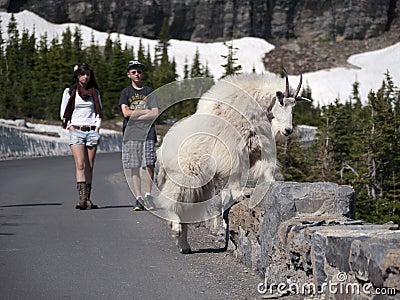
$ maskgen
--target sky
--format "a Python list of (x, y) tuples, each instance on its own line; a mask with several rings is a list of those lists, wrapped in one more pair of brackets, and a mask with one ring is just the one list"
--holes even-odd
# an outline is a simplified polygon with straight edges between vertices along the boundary
[[(400, 40), (399, 43), (380, 50), (356, 54), (349, 57), (348, 62), (355, 68), (338, 68), (326, 69), (303, 74), (303, 87), (309, 86), (312, 92), (312, 96), (315, 101), (314, 106), (318, 104), (322, 106), (331, 104), (338, 98), (342, 103), (348, 100), (352, 92), (352, 86), (355, 81), (359, 82), (359, 90), (362, 102), (366, 103), (368, 94), (371, 90), (375, 91), (381, 87), (385, 72), (389, 71), (396, 86), (400, 87)], [(226, 63), (220, 54), (227, 54), (227, 49), (222, 42), (202, 43), (170, 39), (169, 56), (174, 58), (177, 64), (177, 73), (182, 78), (185, 61), (190, 66), (197, 49), (198, 50), (202, 64), (207, 65), (214, 78), (220, 78), (224, 71), (221, 65)], [(48, 42), (55, 36), (61, 40), (62, 34), (68, 27), (73, 31), (78, 27), (81, 32), (85, 45), (89, 45), (92, 38), (100, 45), (104, 45), (109, 34), (95, 30), (89, 27), (73, 23), (57, 24), (51, 23), (28, 10), (14, 14), (21, 33), (25, 29), (31, 33), (35, 32), (37, 38), (47, 33)], [(252, 72), (253, 68), (258, 73), (267, 73), (263, 66), (262, 59), (266, 53), (274, 49), (274, 45), (260, 38), (245, 37), (233, 41), (233, 45), (238, 48), (237, 54), (238, 62), (242, 67), (242, 72)], [(136, 53), (141, 38), (111, 32), (110, 36), (113, 41), (119, 38), (123, 45), (133, 46)], [(4, 12), (0, 12), (1, 28), (3, 39), (7, 39), (7, 27), (11, 14)], [(142, 38), (142, 44), (146, 50), (149, 46), (151, 56), (158, 41)], [(297, 85), (298, 79), (298, 74), (289, 74), (289, 81)]]

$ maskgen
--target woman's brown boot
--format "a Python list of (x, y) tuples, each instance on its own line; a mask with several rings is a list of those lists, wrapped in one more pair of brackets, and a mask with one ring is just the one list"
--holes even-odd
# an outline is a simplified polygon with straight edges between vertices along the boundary
[(77, 188), (79, 196), (79, 202), (75, 207), (76, 209), (85, 210), (87, 209), (87, 198), (88, 200), (87, 193), (86, 182), (77, 182)]
[(88, 209), (97, 209), (98, 207), (97, 205), (92, 203), (90, 199), (91, 192), (92, 186), (91, 184), (86, 184), (87, 198), (86, 204)]

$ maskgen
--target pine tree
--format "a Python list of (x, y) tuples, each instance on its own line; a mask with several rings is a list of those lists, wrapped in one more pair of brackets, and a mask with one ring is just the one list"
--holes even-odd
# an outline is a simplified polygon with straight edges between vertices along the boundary
[(224, 73), (221, 78), (224, 78), (230, 75), (237, 74), (239, 74), (242, 67), (240, 64), (236, 64), (238, 63), (238, 59), (236, 56), (236, 54), (239, 49), (239, 48), (233, 46), (233, 41), (229, 42), (231, 43), (226, 42), (222, 43), (227, 47), (228, 53), (227, 55), (221, 55), (221, 57), (225, 59), (226, 63), (221, 66), (224, 68)]
[(277, 144), (277, 158), (281, 167), (280, 171), (283, 176), (285, 181), (307, 182), (311, 180), (311, 170), (310, 170), (312, 158), (311, 153), (312, 155), (311, 149), (307, 146), (301, 144), (298, 140), (298, 136), (294, 133), (282, 142)]
[(362, 178), (366, 171), (363, 167), (362, 158), (366, 150), (364, 145), (366, 132), (365, 129), (367, 125), (370, 113), (366, 112), (366, 108), (362, 106), (358, 88), (360, 83), (356, 82), (353, 85), (353, 93), (350, 99), (351, 106), (351, 110), (348, 122), (350, 123), (348, 127), (349, 127), (351, 137), (351, 147), (349, 153), (347, 164), (342, 167), (341, 174), (341, 178), (348, 184), (359, 187), (358, 182), (362, 181)]
[(22, 86), (20, 87), (21, 93), (20, 98), (16, 99), (18, 108), (17, 113), (22, 117), (40, 117), (39, 113), (36, 109), (40, 108), (37, 102), (36, 91), (33, 87), (33, 83), (36, 79), (35, 75), (33, 71), (35, 63), (36, 51), (36, 40), (33, 34), (30, 36), (28, 30), (24, 30), (22, 34), (20, 45), (20, 55), (19, 68), (24, 71), (24, 75), (19, 77), (18, 83)]
[(334, 182), (336, 178), (333, 155), (333, 127), (335, 116), (334, 109), (335, 111), (335, 106), (332, 104), (322, 108), (322, 111), (319, 123), (317, 134), (317, 140), (315, 144), (311, 148), (314, 155), (314, 163), (311, 167), (311, 174), (314, 181), (332, 181)]
[(334, 156), (333, 154), (334, 161), (338, 175), (339, 175), (336, 181), (341, 184), (349, 184), (345, 177), (341, 176), (341, 171), (351, 167), (351, 161), (350, 153), (352, 146), (354, 131), (353, 125), (351, 121), (352, 119), (353, 110), (349, 101), (344, 104), (336, 104), (336, 118), (333, 130), (334, 147), (333, 148)]
[(183, 74), (184, 72), (184, 77), (182, 78), (187, 79), (189, 78), (189, 70), (187, 56), (185, 59), (184, 65), (184, 69)]
[(104, 59), (106, 63), (110, 63), (112, 59), (113, 46), (113, 42), (109, 33), (105, 42), (104, 51)]
[(196, 77), (200, 77), (204, 76), (203, 67), (200, 61), (200, 56), (198, 48), (197, 48), (194, 56), (190, 72), (190, 77), (192, 78)]
[(86, 61), (83, 49), (83, 41), (81, 32), (79, 28), (80, 27), (75, 27), (75, 30), (73, 36), (73, 41), (71, 57), (72, 62), (79, 63), (84, 62)]
[(127, 54), (123, 51), (119, 36), (118, 36), (117, 40), (114, 41), (112, 51), (111, 60), (108, 65), (110, 70), (109, 71), (107, 81), (107, 90), (103, 92), (103, 113), (106, 118), (113, 118), (115, 115), (120, 114), (120, 110), (118, 106), (118, 101), (120, 94), (121, 90), (126, 86), (126, 64)]
[(153, 84), (155, 89), (156, 89), (164, 85), (172, 82), (176, 80), (177, 76), (175, 68), (174, 63), (169, 61), (168, 53), (169, 39), (169, 32), (168, 19), (164, 18), (161, 30), (158, 39), (158, 43), (155, 50), (156, 51), (155, 58), (154, 80)]
[(213, 75), (212, 75), (208, 65), (208, 64), (207, 62), (204, 70), (204, 76), (207, 77), (213, 78)]
[[(91, 41), (89, 46), (85, 54), (85, 62), (89, 64), (94, 71), (95, 69), (96, 79), (98, 83), (98, 84), (106, 82), (108, 77), (108, 70), (109, 70), (108, 66), (105, 62), (99, 46), (96, 42), (95, 39), (93, 32), (91, 35)], [(106, 89), (106, 86), (102, 84), (102, 89)]]
[(395, 127), (396, 123), (394, 111), (394, 106), (397, 92), (389, 73), (385, 73), (386, 78), (381, 87), (378, 91), (375, 97), (371, 97), (371, 105), (375, 113), (374, 118), (374, 134), (372, 144), (374, 148), (374, 160), (376, 163), (376, 174), (375, 179), (377, 191), (376, 197), (375, 210), (380, 220), (385, 221), (392, 220), (400, 223), (400, 205), (395, 196), (398, 189), (399, 175), (399, 170), (400, 166), (398, 162), (398, 135), (396, 138), (396, 133), (399, 129)]
[[(95, 41), (94, 35), (92, 32), (90, 44), (85, 53), (85, 60), (91, 67), (94, 71), (96, 78), (98, 84), (100, 89), (102, 102), (104, 101), (107, 102), (107, 98), (103, 96), (105, 91), (109, 90), (109, 87), (114, 87), (114, 83), (109, 80), (111, 71), (110, 62), (105, 62), (105, 57), (101, 51), (99, 45)], [(106, 119), (110, 116), (108, 114), (104, 115), (104, 119)], [(112, 41), (110, 40), (107, 42), (112, 46)], [(111, 48), (109, 55), (112, 56), (112, 50)]]
[(311, 102), (297, 102), (293, 114), (293, 120), (295, 125), (300, 124), (298, 125), (303, 125), (318, 126), (318, 122), (321, 112), (319, 108), (315, 108), (313, 104), (314, 102), (312, 96), (311, 88), (307, 85), (306, 88), (302, 90), (301, 96), (311, 100)]
[(52, 119), (52, 116), (46, 115), (46, 107), (47, 103), (46, 99), (48, 96), (49, 91), (51, 91), (51, 85), (49, 75), (50, 71), (49, 50), (47, 36), (46, 32), (45, 34), (41, 36), (35, 52), (34, 65), (32, 69), (33, 77), (34, 79), (32, 83), (35, 94), (36, 102), (35, 100), (36, 105), (35, 118), (48, 119)]
[[(137, 54), (137, 60), (139, 60), (141, 62), (146, 63), (146, 58), (143, 44), (142, 42), (142, 38), (141, 40), (140, 38), (139, 43)], [(131, 58), (134, 59), (134, 57)]]
[(67, 28), (62, 34), (61, 44), (59, 48), (61, 59), (58, 63), (58, 67), (60, 71), (61, 77), (60, 79), (62, 83), (70, 82), (72, 76), (73, 70), (74, 65), (81, 62), (76, 60), (77, 59), (74, 52), (75, 51), (73, 43), (73, 35), (71, 30), (68, 26)]
[(5, 42), (3, 38), (3, 33), (1, 23), (2, 25), (2, 21), (0, 17), (0, 116), (5, 116), (7, 111), (6, 104), (5, 93), (1, 91), (5, 91), (6, 78), (6, 70), (5, 49)]
[(382, 223), (390, 220), (395, 222), (400, 223), (400, 205), (398, 199), (400, 169), (398, 150), (399, 143), (397, 134), (398, 130), (397, 124), (395, 103), (398, 96), (398, 91), (394, 86), (389, 74), (386, 74), (386, 78), (381, 87), (376, 93), (371, 91), (368, 96), (368, 105), (363, 114), (368, 111), (370, 115), (365, 127), (366, 138), (359, 145), (363, 152), (360, 170), (360, 175), (354, 183), (357, 193), (358, 205), (356, 217), (372, 222)]
[(140, 58), (139, 61), (143, 62), (146, 66), (145, 72), (142, 76), (142, 80), (146, 85), (154, 87), (155, 76), (154, 73), (155, 67), (152, 60), (151, 55), (150, 49), (150, 45), (148, 45), (146, 56), (143, 51), (138, 51), (138, 58), (139, 56), (141, 57), (140, 53), (142, 53), (143, 57), (140, 61)]
[(50, 43), (50, 46), (48, 54), (48, 58), (49, 64), (48, 66), (49, 70), (47, 75), (48, 81), (48, 93), (46, 97), (46, 109), (45, 114), (49, 117), (56, 120), (60, 120), (59, 113), (61, 100), (61, 96), (65, 88), (69, 86), (71, 82), (73, 71), (73, 65), (65, 66), (65, 70), (61, 68), (59, 63), (64, 55), (65, 55), (62, 50), (62, 45), (57, 38), (53, 38)]
[(18, 29), (16, 20), (14, 14), (12, 14), (7, 28), (8, 38), (6, 45), (5, 55), (6, 65), (6, 80), (3, 93), (4, 93), (4, 104), (6, 112), (6, 117), (11, 118), (20, 117), (18, 114), (20, 110), (18, 106), (21, 105), (21, 85), (19, 84), (20, 70), (19, 66), (20, 60), (20, 35)]

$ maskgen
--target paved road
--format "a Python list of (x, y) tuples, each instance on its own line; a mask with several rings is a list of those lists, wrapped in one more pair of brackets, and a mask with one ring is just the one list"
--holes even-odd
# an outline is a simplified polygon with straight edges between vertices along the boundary
[(258, 297), (257, 288), (260, 278), (235, 261), (232, 257), (211, 247), (192, 243), (195, 253), (191, 255), (180, 255), (169, 235), (167, 223), (146, 212), (135, 212), (130, 209), (131, 193), (126, 183), (122, 179), (120, 153), (98, 155), (95, 168), (95, 178), (93, 184), (93, 199), (102, 209), (87, 211), (74, 210), (77, 199), (74, 178), (73, 157), (41, 158), (0, 161), (0, 299), (254, 299)]

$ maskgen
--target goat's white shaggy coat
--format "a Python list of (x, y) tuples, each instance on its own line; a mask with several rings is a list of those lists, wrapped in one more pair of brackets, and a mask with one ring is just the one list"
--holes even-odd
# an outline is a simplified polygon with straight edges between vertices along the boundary
[[(245, 75), (232, 76), (218, 82), (200, 98), (195, 114), (176, 123), (168, 132), (158, 153), (160, 169), (158, 179), (161, 197), (173, 200), (173, 205), (169, 208), (173, 231), (178, 238), (178, 246), (183, 253), (190, 253), (190, 247), (187, 241), (187, 223), (199, 222), (211, 217), (210, 206), (197, 206), (193, 203), (211, 202), (213, 206), (223, 210), (228, 208), (241, 193), (244, 185), (249, 178), (260, 179), (267, 182), (275, 180), (273, 175), (276, 164), (275, 145), (275, 136), (280, 133), (287, 135), (292, 132), (292, 110), (295, 104), (295, 98), (281, 92), (280, 102), (277, 92), (285, 91), (285, 79), (272, 75), (245, 74)], [(193, 204), (190, 208), (184, 204)]]

